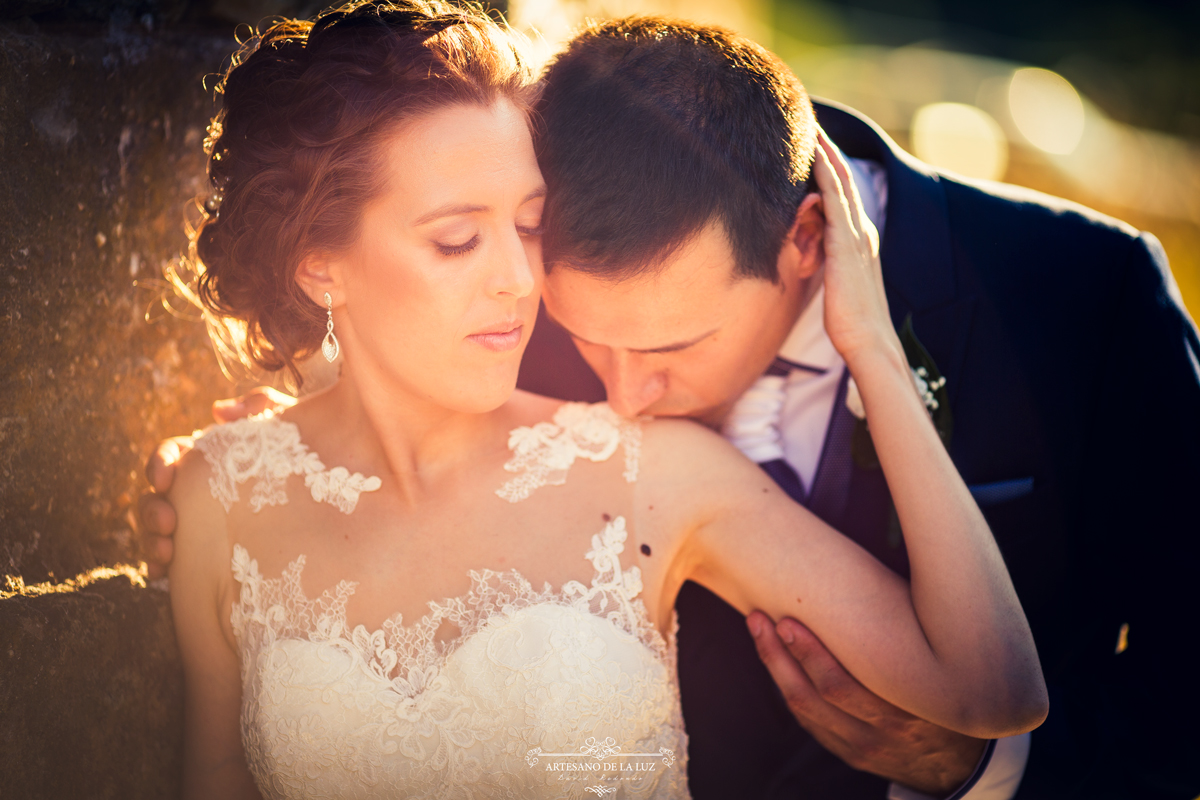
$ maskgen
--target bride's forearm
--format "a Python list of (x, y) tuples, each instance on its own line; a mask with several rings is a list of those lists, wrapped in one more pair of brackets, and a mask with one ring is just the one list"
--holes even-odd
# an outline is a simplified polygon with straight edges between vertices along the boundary
[(990, 529), (945, 450), (914, 387), (909, 369), (898, 347), (887, 344), (853, 355), (846, 360), (862, 397), (874, 443), (903, 530), (910, 566), (910, 591), (914, 610), (931, 652), (947, 673), (979, 693), (971, 702), (972, 712), (991, 721), (1008, 719), (1013, 729), (1026, 729), (1045, 716), (1045, 690), (1030, 630)]

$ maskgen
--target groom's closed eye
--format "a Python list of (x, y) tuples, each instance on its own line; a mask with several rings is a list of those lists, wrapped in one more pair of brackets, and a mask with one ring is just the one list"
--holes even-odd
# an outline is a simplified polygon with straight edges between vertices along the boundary
[[(644, 354), (661, 354), (681, 351), (694, 346), (715, 334), (720, 328), (715, 328), (695, 338), (653, 348), (629, 348), (629, 352)], [(606, 347), (608, 345), (600, 345), (577, 335), (560, 322), (551, 317), (549, 318), (560, 327), (575, 341), (586, 345)]]
[(696, 345), (715, 334), (720, 329), (713, 329), (696, 338), (659, 347), (644, 349), (632, 349), (631, 352), (646, 354), (659, 354), (677, 352), (690, 348)]

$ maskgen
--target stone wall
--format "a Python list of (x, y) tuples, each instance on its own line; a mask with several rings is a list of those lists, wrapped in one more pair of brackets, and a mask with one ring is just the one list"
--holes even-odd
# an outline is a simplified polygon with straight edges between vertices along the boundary
[(0, 345), (4, 365), (0, 387), (0, 570), (31, 582), (66, 578), (98, 565), (128, 562), (136, 556), (126, 514), (143, 486), (142, 465), (155, 440), (205, 424), (211, 399), (230, 393), (230, 384), (222, 378), (202, 328), (186, 310), (172, 315), (163, 305), (162, 266), (184, 249), (185, 206), (203, 187), (202, 139), (214, 102), (202, 85), (203, 75), (217, 71), (232, 47), (232, 32), (154, 31), (150, 22), (47, 30), (27, 19), (0, 27)]
[(184, 224), (189, 203), (204, 190), (202, 139), (215, 106), (210, 79), (235, 47), (234, 26), (278, 14), (307, 16), (324, 4), (318, 0), (7, 0), (0, 3), (0, 576), (0, 676), (0, 797), (170, 798), (177, 796), (182, 752), (182, 678), (167, 594), (146, 587), (136, 568), (138, 553), (130, 515), (139, 494), (147, 488), (141, 469), (158, 440), (208, 424), (210, 404), (264, 380), (249, 376), (240, 385), (223, 378), (197, 315), (177, 300), (163, 279), (164, 268), (185, 249)]
[(15, 579), (0, 594), (0, 795), (16, 798), (110, 798), (128, 800), (171, 798), (178, 796), (182, 748), (183, 682), (166, 593), (147, 588), (135, 571), (99, 568), (68, 582), (27, 587)]
[(201, 325), (179, 304), (164, 308), (163, 266), (184, 249), (185, 206), (203, 188), (202, 138), (214, 104), (201, 82), (234, 49), (233, 25), (194, 25), (179, 21), (186, 4), (76, 3), (74, 10), (60, 0), (26, 0), (27, 11), (41, 17), (0, 20), (0, 403), (0, 571), (10, 576), (0, 598), (0, 795), (15, 797), (169, 798), (177, 795), (181, 754), (182, 680), (166, 594), (147, 588), (134, 569), (106, 570), (97, 566), (138, 562), (128, 512), (145, 485), (141, 467), (157, 439), (205, 425), (211, 401), (236, 389), (221, 376)]

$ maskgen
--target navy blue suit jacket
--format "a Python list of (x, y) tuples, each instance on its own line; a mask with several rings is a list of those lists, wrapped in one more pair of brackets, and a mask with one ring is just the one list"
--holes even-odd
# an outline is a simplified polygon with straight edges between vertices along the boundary
[[(1034, 633), (1050, 692), (1049, 720), (1033, 734), (1032, 750), (1018, 798), (1195, 798), (1200, 791), (1200, 663), (1196, 657), (1200, 520), (1200, 340), (1173, 287), (1163, 250), (1153, 236), (1069, 202), (1012, 187), (945, 176), (905, 153), (867, 119), (834, 104), (817, 103), (819, 122), (846, 155), (882, 162), (888, 177), (887, 221), (881, 246), (884, 281), (896, 325), (911, 313), (915, 332), (945, 376), (955, 423), (950, 455), (977, 497), (1002, 551)], [(852, 770), (815, 744), (794, 722), (756, 655), (740, 614), (695, 584), (687, 584), (677, 604), (681, 619), (679, 667), (690, 747), (689, 780), (696, 799), (768, 797), (883, 800), (887, 781)], [(603, 399), (603, 389), (562, 333), (542, 320), (522, 367), (522, 388), (568, 399)], [(898, 570), (896, 557), (876, 541), (862, 543)], [(1128, 624), (1127, 650), (1116, 654), (1119, 629)]]

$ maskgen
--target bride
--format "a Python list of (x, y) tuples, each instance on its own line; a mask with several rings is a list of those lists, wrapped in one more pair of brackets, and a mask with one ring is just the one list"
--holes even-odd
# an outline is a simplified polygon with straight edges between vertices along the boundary
[(902, 524), (912, 566), (911, 586), (792, 501), (761, 471), (715, 434), (687, 421), (622, 419), (604, 405), (571, 404), (514, 391), (519, 363), (535, 319), (542, 276), (539, 236), (544, 187), (533, 152), (527, 63), (505, 30), (480, 12), (430, 0), (366, 1), (306, 21), (281, 21), (243, 47), (223, 81), (224, 104), (207, 141), (214, 198), (193, 237), (200, 301), (224, 350), (269, 369), (292, 369), (309, 352), (344, 358), (339, 382), (290, 409), (213, 428), (183, 461), (170, 497), (179, 513), (170, 595), (186, 669), (186, 797), (686, 797), (686, 746), (676, 681), (673, 602), (684, 580), (695, 579), (740, 609), (802, 620), (866, 687), (913, 714), (972, 736), (993, 737), (1030, 730), (1045, 716), (1046, 694), (1030, 633), (991, 534), (930, 425), (889, 322), (869, 227), (843, 198), (852, 191), (839, 156), (825, 143), (814, 165), (832, 234), (860, 240), (861, 259), (827, 266), (827, 324), (859, 387)]

